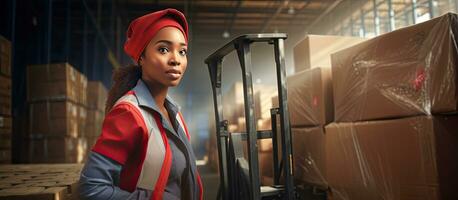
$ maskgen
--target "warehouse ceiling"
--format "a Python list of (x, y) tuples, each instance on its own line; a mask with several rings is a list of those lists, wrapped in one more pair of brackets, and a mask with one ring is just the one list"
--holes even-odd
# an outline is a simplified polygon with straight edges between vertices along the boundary
[(119, 2), (127, 15), (126, 19), (130, 20), (151, 11), (170, 7), (178, 9), (184, 12), (187, 17), (190, 24), (192, 38), (196, 39), (203, 38), (207, 41), (218, 40), (225, 37), (229, 37), (243, 33), (276, 32), (286, 32), (290, 29), (296, 27), (306, 27), (312, 23), (331, 5), (336, 1), (330, 0), (287, 1), (251, 1), (247, 0), (231, 1), (208, 1), (204, 0), (186, 1), (171, 0), (163, 1), (128, 0)]

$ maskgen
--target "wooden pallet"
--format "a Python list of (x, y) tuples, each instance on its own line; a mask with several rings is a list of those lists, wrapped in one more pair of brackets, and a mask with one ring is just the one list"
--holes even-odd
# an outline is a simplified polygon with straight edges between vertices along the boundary
[(31, 199), (38, 200), (57, 200), (78, 199), (77, 190), (78, 182), (81, 170), (83, 166), (82, 164), (29, 164), (25, 165), (0, 165), (0, 200), (27, 200)]

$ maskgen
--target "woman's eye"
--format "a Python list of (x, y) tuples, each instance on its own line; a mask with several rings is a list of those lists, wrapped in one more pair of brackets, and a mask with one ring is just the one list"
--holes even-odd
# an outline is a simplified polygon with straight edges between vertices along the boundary
[(187, 55), (187, 51), (186, 50), (182, 50), (178, 53), (180, 53), (180, 55), (185, 56)]
[(168, 49), (164, 47), (161, 47), (157, 50), (161, 53), (164, 54), (168, 52)]

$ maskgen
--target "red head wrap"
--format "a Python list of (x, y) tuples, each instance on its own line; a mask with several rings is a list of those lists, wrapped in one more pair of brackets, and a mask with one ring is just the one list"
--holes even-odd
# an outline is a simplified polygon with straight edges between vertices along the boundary
[(143, 51), (147, 45), (159, 30), (165, 27), (175, 27), (179, 29), (183, 34), (187, 44), (188, 38), (188, 25), (185, 16), (180, 11), (173, 9), (165, 9), (142, 16), (132, 21), (128, 28), (127, 33), (127, 39), (124, 45), (124, 50), (130, 57), (136, 61), (138, 61)]

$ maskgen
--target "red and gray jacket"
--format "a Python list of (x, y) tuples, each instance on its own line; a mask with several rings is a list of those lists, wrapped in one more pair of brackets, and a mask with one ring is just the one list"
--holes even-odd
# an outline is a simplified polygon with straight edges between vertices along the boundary
[[(119, 187), (123, 190), (132, 192), (138, 189), (153, 191), (151, 199), (162, 199), (169, 175), (172, 163), (172, 153), (167, 139), (167, 135), (163, 125), (163, 120), (151, 95), (146, 85), (140, 79), (135, 87), (118, 100), (106, 117), (103, 124), (102, 133), (92, 150), (97, 153), (110, 158), (122, 165), (122, 169), (120, 174)], [(179, 125), (178, 129), (186, 139), (182, 142), (185, 144), (190, 165), (190, 175), (188, 179), (182, 181), (188, 181), (191, 188), (193, 199), (202, 199), (202, 185), (195, 162), (195, 157), (190, 144), (190, 136), (188, 130), (181, 113), (178, 110), (175, 117)], [(168, 96), (166, 101), (172, 101)]]

